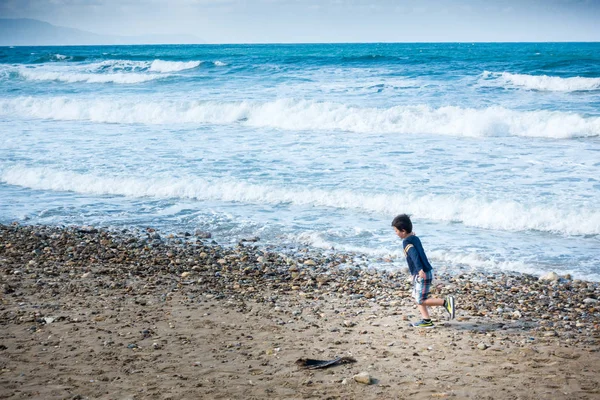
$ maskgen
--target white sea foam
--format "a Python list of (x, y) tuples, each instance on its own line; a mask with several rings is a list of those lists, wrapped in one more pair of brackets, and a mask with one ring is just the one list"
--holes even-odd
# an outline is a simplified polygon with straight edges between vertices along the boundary
[(72, 83), (77, 83), (81, 82), (90, 83), (107, 83), (132, 84), (145, 82), (166, 77), (166, 75), (147, 74), (137, 73), (108, 73), (102, 74), (70, 72), (61, 72), (44, 70), (30, 69), (23, 69), (19, 71), (19, 75), (25, 79), (36, 81), (56, 81)]
[(500, 72), (502, 73), (485, 71), (482, 76), (484, 80), (491, 80), (496, 82), (502, 86), (510, 86), (523, 88), (531, 90), (546, 91), (558, 91), (562, 92), (585, 91), (589, 91), (600, 90), (600, 78), (576, 77), (571, 77), (565, 78), (553, 76), (539, 75), (515, 74), (504, 72)]
[(400, 209), (416, 217), (438, 221), (459, 222), (467, 226), (498, 230), (519, 231), (534, 230), (573, 235), (600, 235), (600, 211), (596, 208), (576, 207), (569, 209), (560, 205), (530, 205), (511, 200), (491, 200), (481, 197), (437, 195), (417, 196), (411, 193), (372, 194), (341, 190), (303, 189), (251, 184), (232, 180), (207, 180), (194, 177), (187, 178), (131, 178), (120, 176), (108, 177), (42, 168), (16, 167), (5, 169), (0, 176), (1, 182), (33, 189), (73, 192), (98, 195), (119, 195), (133, 197), (181, 198), (262, 204), (291, 204), (303, 206), (352, 209), (391, 215)]
[[(566, 138), (600, 136), (600, 117), (584, 117), (575, 113), (552, 111), (515, 111), (500, 107), (492, 107), (483, 109), (452, 107), (432, 108), (428, 106), (398, 106), (387, 108), (360, 108), (337, 103), (285, 99), (268, 102), (165, 101), (155, 101), (120, 99), (76, 99), (61, 97), (23, 97), (11, 99), (0, 99), (0, 114), (59, 120), (83, 120), (104, 123), (129, 123), (152, 124), (194, 123), (229, 124), (238, 123), (254, 127), (267, 127), (288, 130), (333, 130), (366, 133), (430, 134), (479, 137), (508, 135), (533, 137)], [(122, 82), (134, 83), (138, 79), (149, 79), (145, 74), (137, 77), (128, 74), (121, 76)], [(90, 77), (76, 75), (68, 79), (95, 79)], [(118, 79), (114, 77), (100, 75), (97, 79)], [(156, 75), (153, 79), (165, 75)]]
[(218, 61), (215, 61), (212, 63), (216, 66), (226, 66), (229, 65), (221, 61), (216, 60)]
[(149, 69), (150, 71), (164, 73), (181, 71), (198, 67), (202, 63), (199, 61), (191, 61), (185, 62), (167, 61), (159, 60), (157, 59), (152, 62)]

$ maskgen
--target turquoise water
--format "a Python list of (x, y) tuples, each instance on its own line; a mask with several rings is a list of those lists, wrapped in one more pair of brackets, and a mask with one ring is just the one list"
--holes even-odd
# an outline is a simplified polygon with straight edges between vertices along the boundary
[[(292, 249), (306, 246), (366, 253), (370, 265), (393, 269), (405, 265), (400, 246), (389, 225), (397, 213), (409, 212), (435, 268), (452, 272), (468, 270), (571, 273), (575, 276), (600, 281), (600, 43), (528, 44), (386, 44), (4, 47), (0, 51), (0, 223), (86, 224), (115, 227), (155, 227), (168, 232), (207, 230), (222, 244), (236, 243), (241, 237), (260, 236), (262, 245)], [(393, 264), (380, 261), (391, 256)]]

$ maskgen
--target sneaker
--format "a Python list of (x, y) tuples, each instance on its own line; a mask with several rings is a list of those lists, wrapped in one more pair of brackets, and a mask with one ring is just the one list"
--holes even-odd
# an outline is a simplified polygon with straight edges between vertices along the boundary
[(455, 304), (454, 297), (452, 296), (447, 296), (445, 300), (445, 308), (446, 310), (449, 314), (450, 315), (450, 319), (454, 319), (455, 317)]
[(422, 320), (420, 321), (411, 323), (412, 328), (413, 327), (430, 329), (428, 328), (434, 328), (435, 325), (430, 321), (426, 321)]

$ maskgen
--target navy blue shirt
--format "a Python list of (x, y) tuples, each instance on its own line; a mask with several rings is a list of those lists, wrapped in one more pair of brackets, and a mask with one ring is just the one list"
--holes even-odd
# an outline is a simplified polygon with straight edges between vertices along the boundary
[(425, 253), (423, 247), (419, 238), (415, 235), (411, 235), (402, 240), (404, 251), (409, 267), (410, 272), (413, 276), (418, 274), (420, 270), (427, 272), (431, 271), (432, 267), (429, 262)]

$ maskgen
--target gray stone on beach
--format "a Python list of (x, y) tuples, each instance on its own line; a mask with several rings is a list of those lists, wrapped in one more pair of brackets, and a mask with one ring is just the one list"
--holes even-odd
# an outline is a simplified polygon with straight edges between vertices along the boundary
[(195, 236), (198, 238), (203, 239), (208, 239), (212, 237), (212, 234), (209, 232), (200, 230), (196, 230), (195, 232)]
[(554, 272), (550, 272), (546, 274), (541, 276), (539, 279), (543, 281), (546, 281), (555, 282), (559, 280), (559, 275)]
[(355, 381), (359, 383), (368, 385), (372, 383), (372, 377), (366, 372), (361, 372), (361, 373), (354, 375), (353, 378)]

